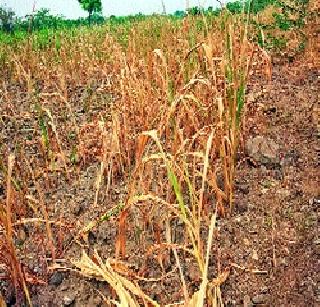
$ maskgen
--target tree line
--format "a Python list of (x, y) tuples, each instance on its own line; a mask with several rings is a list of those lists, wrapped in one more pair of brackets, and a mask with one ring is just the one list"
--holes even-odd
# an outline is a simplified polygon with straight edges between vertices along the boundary
[[(70, 27), (82, 25), (100, 24), (105, 22), (106, 18), (102, 14), (102, 0), (78, 0), (79, 4), (83, 10), (87, 11), (89, 17), (73, 20), (67, 19), (60, 15), (51, 15), (49, 9), (43, 8), (32, 14), (23, 18), (18, 18), (13, 10), (8, 8), (0, 7), (0, 30), (11, 33), (17, 30), (22, 30), (31, 32), (35, 30), (46, 28), (55, 28)], [(229, 2), (225, 5), (217, 8), (209, 7), (205, 9), (197, 6), (193, 7), (186, 7), (186, 10), (178, 10), (172, 14), (166, 15), (176, 18), (182, 18), (188, 15), (194, 16), (201, 15), (208, 15), (210, 16), (219, 15), (222, 9), (226, 9), (233, 14), (241, 13), (244, 10), (255, 14), (261, 11), (269, 5), (274, 5), (282, 8), (282, 13), (275, 16), (277, 21), (281, 27), (289, 27), (293, 25), (288, 16), (293, 12), (299, 14), (294, 26), (299, 26), (303, 25), (303, 21), (306, 14), (306, 10), (309, 0), (293, 0), (289, 1), (283, 0), (250, 0)], [(137, 20), (146, 17), (142, 13), (132, 16), (111, 16), (107, 19), (114, 23), (121, 23), (126, 21)]]

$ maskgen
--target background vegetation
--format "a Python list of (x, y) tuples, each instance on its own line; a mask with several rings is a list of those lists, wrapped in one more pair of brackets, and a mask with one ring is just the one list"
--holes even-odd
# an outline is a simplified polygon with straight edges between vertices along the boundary
[[(285, 50), (289, 39), (294, 31), (298, 36), (298, 42), (293, 49), (288, 52), (292, 55), (300, 51), (305, 47), (307, 38), (300, 29), (305, 25), (306, 20), (310, 14), (307, 13), (308, 0), (296, 0), (292, 1), (276, 0), (260, 0), (258, 1), (240, 1), (228, 2), (225, 7), (232, 15), (240, 15), (243, 11), (250, 12), (253, 16), (249, 21), (255, 28), (256, 36), (255, 40), (262, 46), (268, 50), (272, 50), (276, 51)], [(102, 9), (101, 2), (92, 2), (92, 4), (79, 1), (83, 8), (89, 12), (89, 18), (80, 18), (76, 20), (70, 20), (66, 19), (62, 16), (53, 16), (48, 9), (43, 8), (39, 10), (32, 15), (21, 18), (17, 18), (14, 12), (9, 9), (0, 8), (0, 23), (1, 27), (0, 36), (0, 43), (13, 44), (28, 37), (31, 33), (35, 33), (35, 36), (39, 41), (36, 46), (44, 46), (49, 43), (49, 37), (52, 38), (62, 32), (69, 31), (73, 34), (79, 27), (88, 26), (91, 24), (100, 25), (104, 24), (110, 27), (122, 26), (130, 28), (131, 24), (152, 17), (140, 14), (129, 16), (111, 16), (106, 18), (101, 15)], [(183, 19), (187, 14), (190, 16), (205, 16), (208, 21), (221, 13), (221, 8), (215, 8), (209, 7), (205, 9), (198, 7), (191, 7), (188, 12), (181, 11), (177, 11), (165, 17), (178, 21)], [(259, 13), (265, 10), (269, 6), (270, 15), (268, 19), (260, 20)], [(200, 19), (198, 23), (200, 27), (202, 22)], [(93, 5), (91, 10), (89, 4)]]

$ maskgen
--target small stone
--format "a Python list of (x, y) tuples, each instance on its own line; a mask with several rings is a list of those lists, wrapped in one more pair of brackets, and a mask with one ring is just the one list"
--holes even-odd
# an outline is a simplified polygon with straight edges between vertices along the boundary
[(52, 285), (57, 286), (61, 284), (64, 278), (63, 273), (61, 272), (54, 272), (51, 277), (49, 281), (49, 284)]
[(266, 166), (269, 167), (276, 165), (280, 163), (279, 150), (279, 145), (272, 140), (261, 136), (256, 137), (248, 140), (246, 146), (246, 151), (248, 156), (256, 162)]
[(63, 299), (63, 302), (64, 306), (70, 306), (75, 300), (75, 295), (74, 293), (70, 293), (66, 295), (65, 295)]
[(256, 305), (262, 304), (266, 304), (267, 302), (268, 297), (265, 295), (263, 294), (259, 294), (255, 296), (252, 299), (252, 303)]

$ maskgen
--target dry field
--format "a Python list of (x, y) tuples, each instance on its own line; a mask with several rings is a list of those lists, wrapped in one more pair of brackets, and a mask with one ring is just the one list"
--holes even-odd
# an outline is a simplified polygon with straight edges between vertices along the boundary
[(133, 24), (131, 28), (99, 26), (59, 34), (45, 46), (38, 46), (36, 34), (15, 46), (1, 45), (0, 126), (0, 306), (297, 306), (317, 306), (320, 302), (317, 280), (319, 241), (318, 233), (319, 173), (316, 153), (318, 147), (319, 45), (311, 23), (306, 29), (310, 39), (306, 49), (291, 61), (260, 48), (252, 39), (255, 33), (242, 16), (232, 16), (225, 12), (219, 17), (208, 20), (200, 16), (176, 21), (157, 16)]

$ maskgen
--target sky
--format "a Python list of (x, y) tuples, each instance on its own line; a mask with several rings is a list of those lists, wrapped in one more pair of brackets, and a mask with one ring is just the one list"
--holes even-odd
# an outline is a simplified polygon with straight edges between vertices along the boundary
[[(77, 0), (0, 0), (0, 6), (5, 6), (13, 9), (17, 16), (23, 16), (32, 13), (34, 2), (36, 10), (43, 8), (49, 8), (52, 15), (62, 15), (67, 18), (74, 19), (87, 16), (87, 13), (82, 10)], [(161, 0), (102, 0), (103, 8), (103, 16), (118, 15), (116, 16), (134, 14), (141, 12), (145, 14), (156, 13), (161, 13), (162, 11)], [(168, 14), (178, 10), (185, 10), (185, 0), (164, 0)], [(211, 6), (216, 7), (219, 3), (215, 0), (189, 0), (191, 6), (195, 6), (200, 4), (204, 6)]]

